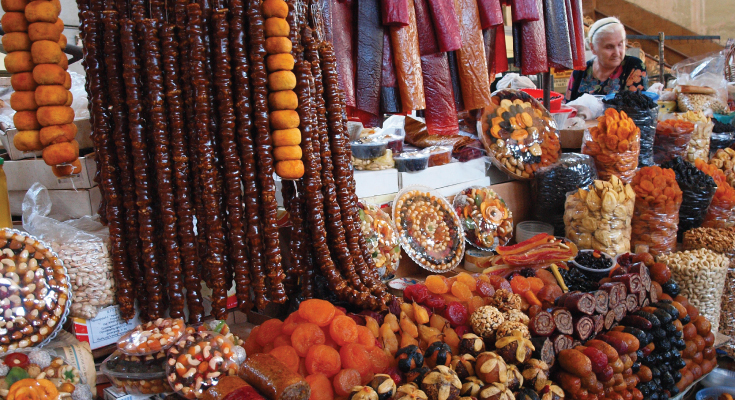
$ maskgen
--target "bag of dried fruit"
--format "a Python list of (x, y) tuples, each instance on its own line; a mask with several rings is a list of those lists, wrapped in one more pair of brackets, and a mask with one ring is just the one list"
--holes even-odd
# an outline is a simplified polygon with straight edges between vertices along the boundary
[(655, 164), (661, 164), (672, 159), (677, 156), (685, 158), (692, 133), (696, 125), (688, 121), (673, 119), (658, 122), (656, 129), (656, 134), (654, 140), (653, 155)]
[(716, 190), (717, 186), (713, 178), (696, 168), (695, 166), (679, 157), (675, 157), (674, 159), (661, 165), (662, 168), (667, 168), (671, 169), (675, 172), (678, 185), (682, 192), (682, 203), (679, 209), (679, 220), (677, 236), (680, 240), (683, 233), (688, 230), (700, 227), (703, 221)]
[(702, 159), (706, 161), (709, 156), (711, 136), (714, 126), (710, 118), (706, 117), (702, 111), (695, 112), (689, 111), (685, 113), (675, 114), (676, 118), (694, 123), (695, 126), (688, 145), (686, 158), (688, 162), (694, 163), (696, 159)]
[(703, 227), (718, 228), (726, 228), (735, 227), (735, 190), (727, 181), (725, 174), (715, 166), (707, 163), (701, 159), (696, 159), (695, 166), (701, 171), (712, 177), (717, 185), (717, 188), (702, 225)]
[(582, 153), (592, 156), (595, 162), (598, 174), (601, 179), (609, 179), (613, 175), (618, 177), (625, 183), (631, 182), (638, 166), (638, 158), (640, 150), (640, 130), (624, 111), (619, 113), (614, 108), (608, 108), (603, 116), (598, 118), (598, 126), (592, 128), (585, 133), (582, 148)]
[(670, 169), (663, 169), (657, 166), (641, 168), (633, 179), (632, 186), (636, 194), (635, 201), (635, 207), (632, 219), (632, 227), (631, 246), (642, 245), (649, 245), (649, 253), (655, 255), (665, 254), (675, 250), (680, 207), (682, 200), (682, 192), (677, 183), (674, 171)]
[(90, 320), (96, 316), (100, 308), (114, 304), (115, 300), (115, 284), (111, 259), (108, 250), (109, 230), (98, 221), (88, 217), (62, 222), (48, 216), (53, 208), (47, 189), (39, 183), (35, 183), (26, 193), (23, 203), (23, 228), (32, 235), (51, 244), (53, 250), (57, 252), (67, 270), (72, 286), (71, 316)]

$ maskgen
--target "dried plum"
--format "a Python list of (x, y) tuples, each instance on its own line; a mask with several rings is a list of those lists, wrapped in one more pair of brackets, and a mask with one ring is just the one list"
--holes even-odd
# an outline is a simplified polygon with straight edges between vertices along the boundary
[(702, 224), (708, 208), (717, 188), (713, 178), (706, 174), (700, 171), (692, 164), (683, 160), (679, 157), (675, 157), (674, 159), (663, 164), (662, 167), (673, 169), (676, 175), (676, 180), (683, 193), (679, 214), (678, 236), (681, 236), (684, 231), (699, 227)]
[(672, 278), (667, 282), (662, 285), (663, 292), (667, 294), (673, 298), (679, 295), (681, 289), (680, 288), (679, 284)]

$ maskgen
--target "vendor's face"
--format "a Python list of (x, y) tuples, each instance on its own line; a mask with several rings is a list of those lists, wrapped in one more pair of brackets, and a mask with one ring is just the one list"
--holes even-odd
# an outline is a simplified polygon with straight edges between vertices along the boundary
[(605, 68), (616, 68), (622, 63), (625, 52), (625, 33), (623, 29), (618, 29), (612, 32), (601, 34), (598, 39), (596, 45), (592, 46), (592, 52), (596, 55), (601, 66)]

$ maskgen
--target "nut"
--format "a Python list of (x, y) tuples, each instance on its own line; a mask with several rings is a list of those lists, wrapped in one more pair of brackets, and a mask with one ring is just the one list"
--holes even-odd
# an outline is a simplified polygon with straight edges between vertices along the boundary
[(73, 297), (71, 308), (71, 315), (80, 318), (91, 319), (96, 316), (99, 308), (114, 304), (115, 283), (113, 275), (113, 267), (109, 252), (105, 244), (100, 240), (88, 240), (67, 243), (51, 242), (52, 249), (57, 252), (67, 270), (72, 287)]

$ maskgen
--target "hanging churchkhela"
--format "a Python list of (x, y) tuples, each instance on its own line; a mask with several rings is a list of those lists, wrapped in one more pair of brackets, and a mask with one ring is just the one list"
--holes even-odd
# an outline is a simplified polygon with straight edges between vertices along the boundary
[[(143, 319), (154, 319), (164, 315), (183, 316), (186, 309), (191, 323), (203, 319), (202, 283), (211, 289), (212, 315), (223, 319), (227, 310), (227, 290), (234, 281), (239, 308), (247, 312), (253, 305), (262, 310), (269, 302), (284, 303), (289, 296), (314, 297), (319, 274), (339, 299), (363, 308), (382, 309), (393, 299), (379, 278), (361, 231), (345, 119), (345, 95), (338, 75), (334, 47), (325, 39), (318, 9), (299, 0), (157, 1), (123, 0), (100, 2), (79, 1), (92, 112), (105, 216), (110, 226), (115, 276), (122, 316), (133, 318), (135, 301)], [(273, 172), (282, 176), (284, 205), (289, 214), (291, 235), (280, 235)], [(290, 247), (290, 256), (282, 259), (281, 245)], [(385, 53), (380, 45), (372, 53)]]

